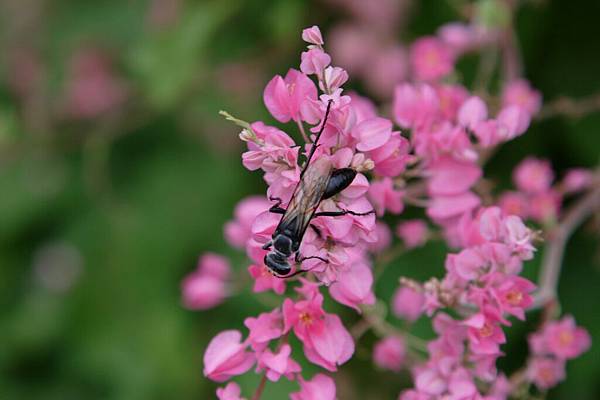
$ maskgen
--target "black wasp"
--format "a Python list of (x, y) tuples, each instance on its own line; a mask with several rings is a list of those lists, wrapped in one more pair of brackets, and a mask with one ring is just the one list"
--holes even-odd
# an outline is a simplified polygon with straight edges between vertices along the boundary
[(287, 259), (295, 254), (295, 262), (299, 264), (306, 259), (319, 259), (326, 263), (328, 261), (317, 256), (302, 257), (299, 252), (299, 248), (305, 233), (313, 217), (326, 216), (334, 217), (348, 214), (362, 216), (374, 213), (374, 210), (366, 213), (358, 213), (348, 210), (316, 212), (322, 200), (327, 199), (339, 193), (351, 184), (357, 173), (354, 169), (348, 168), (335, 169), (328, 158), (321, 158), (310, 164), (311, 159), (318, 146), (319, 139), (326, 125), (332, 102), (330, 101), (327, 106), (321, 127), (312, 146), (299, 180), (286, 210), (280, 207), (282, 200), (278, 198), (270, 198), (278, 202), (268, 211), (283, 215), (272, 236), (272, 240), (262, 247), (266, 250), (271, 250), (264, 258), (264, 262), (268, 269), (276, 276), (283, 278), (288, 278), (304, 271), (300, 270), (290, 275), (292, 269)]

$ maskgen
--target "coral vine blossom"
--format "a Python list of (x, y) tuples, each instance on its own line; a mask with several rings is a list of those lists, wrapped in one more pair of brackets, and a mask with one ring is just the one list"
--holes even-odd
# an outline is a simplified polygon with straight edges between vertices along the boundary
[[(247, 145), (241, 161), (247, 170), (260, 172), (267, 186), (266, 196), (252, 196), (239, 202), (232, 221), (225, 225), (225, 239), (235, 248), (246, 250), (249, 261), (246, 267), (254, 295), (272, 291), (279, 299), (272, 309), (244, 319), (245, 331), (226, 330), (213, 337), (204, 354), (204, 375), (215, 382), (224, 382), (253, 369), (262, 379), (252, 399), (259, 399), (267, 381), (296, 380), (299, 390), (290, 394), (292, 400), (332, 400), (336, 398), (335, 373), (353, 357), (362, 335), (371, 328), (379, 338), (373, 349), (373, 362), (381, 369), (397, 372), (407, 368), (415, 384), (400, 393), (400, 400), (467, 399), (504, 399), (530, 381), (544, 391), (564, 378), (564, 363), (589, 349), (590, 336), (569, 317), (545, 323), (540, 331), (530, 337), (532, 353), (521, 374), (510, 379), (496, 368), (513, 319), (524, 320), (535, 299), (536, 284), (520, 275), (535, 254), (539, 232), (526, 224), (528, 217), (543, 223), (556, 220), (562, 195), (586, 190), (593, 178), (587, 170), (574, 170), (562, 184), (553, 187), (554, 175), (548, 162), (529, 157), (513, 173), (517, 191), (507, 192), (495, 199), (483, 184), (483, 156), (489, 149), (523, 134), (540, 108), (541, 95), (524, 80), (507, 82), (493, 107), (461, 85), (444, 80), (454, 71), (457, 58), (485, 42), (494, 42), (494, 36), (477, 36), (474, 27), (455, 23), (442, 28), (438, 35), (418, 39), (410, 48), (411, 73), (395, 86), (390, 118), (378, 113), (373, 101), (344, 89), (350, 75), (328, 54), (320, 28), (313, 26), (302, 31), (302, 39), (308, 44), (296, 67), (270, 79), (263, 92), (263, 102), (274, 120), (288, 125), (276, 127), (268, 121), (245, 122), (225, 113), (226, 117), (241, 127), (240, 139)], [(303, 234), (293, 270), (301, 275), (289, 279), (273, 276), (263, 262), (269, 243), (309, 161), (354, 170), (354, 180), (339, 193), (319, 199), (317, 216)], [(417, 251), (431, 240), (445, 240), (452, 250), (440, 263), (441, 277), (421, 282), (403, 277), (390, 304), (392, 315), (404, 320), (404, 329), (387, 319), (385, 302), (375, 296), (374, 287), (383, 270), (400, 252)], [(183, 283), (184, 305), (201, 310), (218, 305), (233, 291), (228, 261), (218, 255), (206, 255)], [(409, 326), (423, 315), (430, 317), (436, 337), (428, 342), (408, 334)], [(234, 381), (216, 390), (219, 400), (242, 399), (241, 389)], [(335, 312), (330, 299), (357, 316), (352, 324)], [(418, 207), (429, 220), (403, 218), (406, 207)], [(307, 379), (302, 368), (309, 362), (322, 371)], [(312, 159), (306, 160), (321, 129), (322, 133)], [(393, 224), (398, 238), (392, 238), (390, 220)]]

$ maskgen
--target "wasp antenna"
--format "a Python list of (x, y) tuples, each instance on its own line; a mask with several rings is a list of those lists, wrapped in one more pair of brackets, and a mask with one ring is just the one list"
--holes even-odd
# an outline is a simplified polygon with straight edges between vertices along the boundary
[(313, 143), (305, 165), (303, 170), (301, 174), (301, 178), (304, 173), (310, 162), (312, 157), (318, 146), (318, 142), (322, 133), (323, 133), (324, 129), (326, 125), (333, 101), (334, 100), (329, 100), (327, 106), (322, 122), (321, 127)]

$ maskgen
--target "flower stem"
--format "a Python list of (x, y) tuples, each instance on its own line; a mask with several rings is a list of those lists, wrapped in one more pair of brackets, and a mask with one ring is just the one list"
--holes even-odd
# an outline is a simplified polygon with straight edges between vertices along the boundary
[(542, 120), (558, 116), (564, 116), (572, 118), (580, 118), (588, 114), (600, 111), (600, 95), (598, 93), (582, 99), (574, 99), (566, 97), (561, 97), (545, 105), (536, 117), (537, 120)]
[(263, 392), (266, 385), (267, 377), (266, 379), (266, 374), (263, 374), (260, 381), (258, 386), (256, 390), (251, 399), (252, 400), (259, 400), (261, 397)]
[(574, 232), (588, 217), (591, 214), (600, 207), (600, 185), (590, 191), (566, 211), (564, 218), (550, 234), (544, 253), (538, 281), (539, 283), (539, 290), (535, 298), (534, 304), (531, 308), (537, 308), (542, 307), (556, 299), (557, 286), (566, 245), (570, 237)]
[(303, 139), (306, 143), (310, 143), (310, 141), (306, 133), (303, 125), (301, 121), (299, 120), (296, 121), (296, 122)]

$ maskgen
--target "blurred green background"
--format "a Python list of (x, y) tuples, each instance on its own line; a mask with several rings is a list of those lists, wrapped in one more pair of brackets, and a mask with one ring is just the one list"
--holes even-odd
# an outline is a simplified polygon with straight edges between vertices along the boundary
[[(203, 379), (201, 358), (209, 339), (222, 329), (242, 329), (243, 318), (266, 310), (270, 296), (250, 294), (249, 288), (212, 311), (190, 312), (180, 306), (179, 281), (194, 268), (199, 253), (211, 250), (231, 256), (235, 274), (246, 275), (244, 256), (226, 247), (221, 226), (232, 217), (233, 207), (243, 196), (266, 191), (259, 174), (246, 171), (241, 165), (237, 129), (218, 117), (217, 111), (224, 108), (244, 119), (272, 122), (262, 104), (262, 88), (273, 75), (299, 65), (300, 29), (319, 23), (327, 40), (328, 29), (349, 18), (331, 1), (274, 0), (204, 1), (164, 0), (0, 0), (0, 399), (211, 399), (217, 385)], [(596, 0), (525, 1), (515, 20), (528, 79), (549, 100), (565, 95), (577, 98), (600, 92), (600, 3)], [(487, 174), (502, 186), (509, 186), (511, 169), (527, 154), (549, 158), (558, 172), (574, 166), (594, 167), (600, 156), (600, 113), (574, 120), (555, 118), (534, 124), (527, 134), (505, 146), (491, 161)], [(589, 227), (579, 230), (568, 247), (560, 287), (562, 308), (590, 331), (595, 342), (600, 336), (598, 236)], [(336, 375), (339, 399), (393, 399), (409, 383), (408, 376), (376, 372), (369, 359), (373, 336), (369, 333), (359, 344), (356, 357)], [(443, 274), (444, 246), (435, 243), (409, 254), (390, 267), (377, 286), (378, 296), (389, 300), (400, 275), (419, 278)], [(600, 399), (600, 347), (596, 343), (590, 352), (568, 364), (568, 380), (550, 393), (549, 399)], [(439, 25), (458, 18), (454, 6), (462, 1), (422, 0), (405, 9), (407, 25), (396, 38), (405, 44), (418, 35), (433, 33)], [(524, 361), (526, 349), (525, 335), (532, 324), (515, 324), (501, 365), (512, 371)], [(268, 385), (263, 399), (280, 399), (297, 385), (283, 381)], [(252, 373), (238, 379), (247, 398), (258, 382)], [(339, 311), (350, 326), (357, 317), (351, 312), (328, 302), (327, 309)], [(429, 335), (427, 321), (420, 321), (416, 331)], [(534, 278), (538, 264), (528, 264), (526, 274)], [(368, 94), (360, 81), (349, 86)], [(463, 67), (467, 81), (471, 68), (467, 59)], [(308, 377), (319, 369), (305, 364)]]

